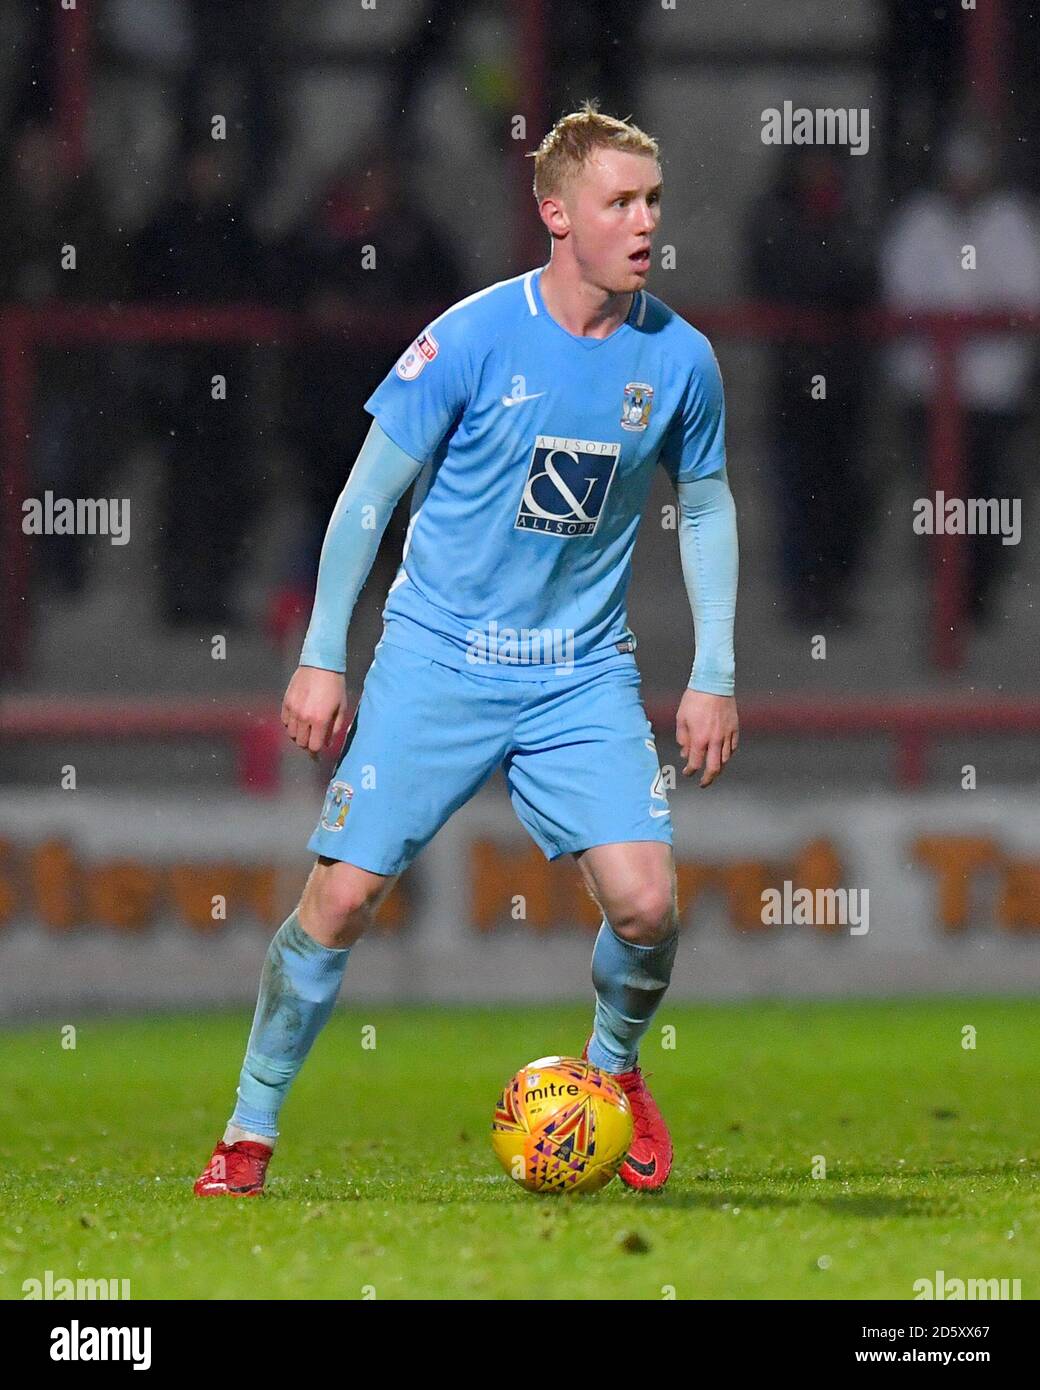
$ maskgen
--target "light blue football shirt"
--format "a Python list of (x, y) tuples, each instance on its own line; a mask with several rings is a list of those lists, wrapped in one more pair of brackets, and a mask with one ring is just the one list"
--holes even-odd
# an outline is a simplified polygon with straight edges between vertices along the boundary
[(636, 291), (627, 320), (605, 339), (573, 336), (548, 314), (539, 289), (542, 267), (490, 286), (449, 308), (420, 334), (364, 405), (392, 441), (425, 466), (416, 483), (402, 563), (384, 606), (385, 640), (451, 665), (506, 678), (544, 678), (553, 668), (626, 661), (634, 643), (625, 612), (632, 553), (655, 467), (663, 465), (674, 481), (691, 481), (725, 466), (725, 406), (720, 372), (708, 339), (653, 295)]

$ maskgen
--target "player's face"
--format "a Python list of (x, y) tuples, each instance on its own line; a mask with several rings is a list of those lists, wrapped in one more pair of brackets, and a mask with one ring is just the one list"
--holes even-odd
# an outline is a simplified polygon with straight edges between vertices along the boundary
[(661, 170), (656, 160), (649, 156), (601, 148), (593, 152), (576, 181), (568, 205), (575, 255), (587, 280), (617, 295), (643, 288), (649, 271), (652, 239), (658, 228), (662, 187)]

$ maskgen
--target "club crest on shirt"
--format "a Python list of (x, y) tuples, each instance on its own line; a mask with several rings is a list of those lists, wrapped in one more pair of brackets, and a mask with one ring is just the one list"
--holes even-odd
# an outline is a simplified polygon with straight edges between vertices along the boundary
[(335, 780), (330, 785), (327, 791), (320, 822), (323, 829), (334, 832), (342, 830), (354, 793), (352, 786), (344, 781)]
[(413, 380), (419, 375), (426, 365), (436, 357), (439, 347), (431, 332), (427, 329), (414, 341), (397, 362), (395, 371), (402, 380)]
[(621, 444), (539, 435), (535, 441), (514, 528), (566, 537), (594, 535), (620, 455)]
[(646, 430), (649, 421), (654, 390), (652, 386), (644, 383), (630, 382), (624, 388), (623, 401), (620, 422), (624, 429), (636, 431)]

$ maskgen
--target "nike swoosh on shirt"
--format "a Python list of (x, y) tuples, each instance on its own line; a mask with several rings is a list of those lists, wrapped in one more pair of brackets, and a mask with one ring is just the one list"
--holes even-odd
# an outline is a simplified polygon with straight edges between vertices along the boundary
[(501, 399), (503, 406), (510, 407), (539, 397), (547, 393), (543, 392), (536, 393), (520, 396), (503, 396)]
[(671, 814), (669, 809), (658, 810), (651, 806), (649, 809), (649, 815), (653, 818), (658, 818), (669, 815)]

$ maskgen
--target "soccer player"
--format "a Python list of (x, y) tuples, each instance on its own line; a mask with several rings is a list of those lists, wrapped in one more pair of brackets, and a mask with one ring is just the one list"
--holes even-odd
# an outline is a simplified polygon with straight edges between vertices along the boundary
[(298, 905), (271, 941), (232, 1117), (195, 1189), (197, 1195), (259, 1195), (278, 1131), (279, 1108), (338, 995), (350, 950), (398, 876), (452, 814), (501, 766), (517, 816), (548, 858), (573, 854), (604, 918), (593, 948), (594, 1026), (583, 1055), (615, 1077), (631, 1099), (635, 1137), (619, 1176), (632, 1188), (659, 1189), (672, 1167), (671, 1137), (638, 1065), (639, 1044), (668, 986), (679, 933), (670, 816), (625, 615), (631, 556), (653, 471), (663, 465), (677, 489), (682, 567), (694, 617), (696, 659), (676, 717), (684, 774), (710, 786), (738, 746), (732, 642), (737, 568), (735, 511), (726, 476), (723, 388), (708, 339), (646, 290), (663, 184), (655, 140), (587, 103), (555, 125), (534, 155), (536, 201), (553, 246), (548, 264), (464, 298), (429, 324), (365, 404), (374, 421), (331, 518), (322, 551), (311, 622), (281, 710), (288, 736), (314, 755), (344, 729), (346, 634), (350, 615), (396, 501), (417, 478), (402, 563), (385, 605), (383, 633), (309, 847), (318, 856)]

